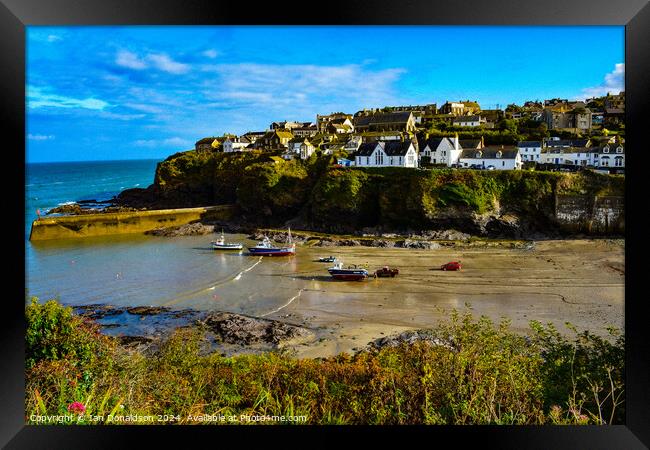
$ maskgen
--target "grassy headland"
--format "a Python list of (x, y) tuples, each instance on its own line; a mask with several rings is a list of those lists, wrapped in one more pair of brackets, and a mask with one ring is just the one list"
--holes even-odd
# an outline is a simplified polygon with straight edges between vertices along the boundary
[(523, 230), (545, 231), (558, 229), (555, 213), (557, 196), (572, 195), (584, 198), (586, 211), (596, 196), (622, 196), (624, 191), (624, 176), (598, 174), (590, 171), (571, 173), (521, 171), (482, 171), (445, 169), (419, 170), (396, 168), (342, 168), (334, 166), (335, 156), (314, 156), (306, 161), (294, 160), (286, 161), (276, 155), (254, 151), (230, 154), (190, 151), (174, 154), (158, 165), (154, 184), (147, 190), (130, 190), (121, 195), (122, 204), (140, 204), (146, 199), (152, 207), (185, 207), (228, 203), (237, 205), (240, 218), (260, 226), (283, 226), (289, 219), (298, 228), (343, 233), (370, 227), (396, 231), (454, 228), (477, 235), (486, 235), (485, 227), (489, 220), (507, 215), (517, 218), (517, 227)]

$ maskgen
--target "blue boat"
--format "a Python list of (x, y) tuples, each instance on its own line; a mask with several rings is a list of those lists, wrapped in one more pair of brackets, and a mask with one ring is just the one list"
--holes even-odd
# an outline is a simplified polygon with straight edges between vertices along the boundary
[(368, 272), (366, 269), (355, 266), (357, 265), (348, 266), (348, 268), (343, 268), (343, 264), (341, 262), (337, 262), (333, 267), (328, 268), (328, 271), (333, 278), (348, 281), (359, 281), (368, 278)]
[(270, 256), (289, 256), (295, 254), (295, 243), (292, 242), (291, 237), (290, 229), (289, 228), (288, 241), (289, 246), (279, 247), (272, 244), (268, 237), (265, 236), (263, 240), (258, 243), (255, 247), (247, 247), (251, 255)]

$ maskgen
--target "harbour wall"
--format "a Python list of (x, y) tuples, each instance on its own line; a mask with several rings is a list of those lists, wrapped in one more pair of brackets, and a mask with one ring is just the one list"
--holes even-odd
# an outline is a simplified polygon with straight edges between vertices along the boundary
[(125, 212), (88, 214), (72, 216), (44, 217), (33, 221), (30, 234), (30, 241), (43, 240), (78, 238), (124, 234), (143, 233), (157, 228), (177, 226), (200, 220), (213, 219), (227, 220), (231, 217), (233, 210), (233, 205), (222, 205), (218, 206)]
[(558, 195), (556, 199), (555, 217), (559, 224), (567, 231), (585, 232), (592, 234), (598, 234), (625, 233), (625, 220), (624, 196), (597, 196), (575, 195)]

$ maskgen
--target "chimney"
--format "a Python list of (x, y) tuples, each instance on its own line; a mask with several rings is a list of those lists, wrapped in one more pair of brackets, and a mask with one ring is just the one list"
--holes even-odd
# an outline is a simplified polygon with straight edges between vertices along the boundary
[(485, 137), (481, 136), (481, 148), (484, 148), (485, 146), (484, 142), (484, 138)]
[(457, 131), (454, 136), (454, 150), (459, 150), (459, 137)]

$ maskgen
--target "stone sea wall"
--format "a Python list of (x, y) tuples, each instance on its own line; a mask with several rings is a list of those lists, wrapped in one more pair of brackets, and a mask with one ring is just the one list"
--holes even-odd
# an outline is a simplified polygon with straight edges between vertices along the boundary
[(77, 215), (73, 216), (46, 217), (35, 220), (32, 224), (30, 236), (30, 240), (62, 239), (135, 233), (142, 233), (159, 228), (183, 225), (191, 222), (210, 219), (228, 219), (233, 211), (230, 205), (218, 206), (141, 211)]

